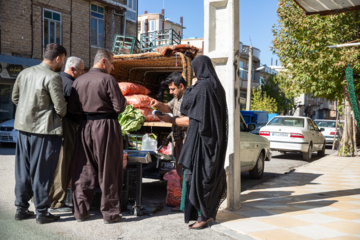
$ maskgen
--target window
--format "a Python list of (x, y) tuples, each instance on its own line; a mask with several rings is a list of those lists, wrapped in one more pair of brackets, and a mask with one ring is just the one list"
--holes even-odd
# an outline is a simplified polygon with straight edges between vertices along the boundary
[(61, 13), (53, 11), (47, 9), (43, 9), (43, 39), (44, 49), (48, 43), (56, 43), (61, 44)]
[(156, 21), (152, 20), (150, 21), (149, 22), (149, 27), (148, 31), (150, 32), (151, 31), (155, 31), (155, 22)]
[(91, 4), (91, 46), (99, 47), (103, 48), (104, 46), (104, 8), (96, 5)]
[(127, 8), (128, 6), (126, 13), (126, 19), (131, 21), (136, 22), (137, 20), (137, 0), (127, 0)]

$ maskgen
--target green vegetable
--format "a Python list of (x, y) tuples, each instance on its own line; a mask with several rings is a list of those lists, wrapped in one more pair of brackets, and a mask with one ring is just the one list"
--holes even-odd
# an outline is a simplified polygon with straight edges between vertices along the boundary
[(123, 113), (119, 114), (118, 120), (121, 126), (122, 130), (122, 135), (124, 136), (130, 132), (136, 131), (140, 129), (142, 125), (145, 120), (145, 118), (141, 112), (141, 111), (137, 109), (132, 105), (127, 105), (125, 110)]
[(155, 140), (157, 140), (157, 135), (156, 135), (153, 133), (147, 135), (149, 135), (149, 138), (151, 138)]

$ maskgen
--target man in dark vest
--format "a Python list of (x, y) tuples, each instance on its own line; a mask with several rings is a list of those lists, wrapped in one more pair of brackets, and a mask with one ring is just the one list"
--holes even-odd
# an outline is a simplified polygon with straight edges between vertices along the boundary
[[(68, 112), (66, 116), (62, 120), (63, 133), (62, 144), (58, 165), (55, 172), (54, 180), (52, 186), (50, 190), (49, 196), (51, 203), (50, 207), (49, 212), (72, 212), (72, 207), (65, 205), (67, 189), (70, 183), (71, 179), (71, 167), (73, 159), (75, 144), (75, 140), (77, 128), (77, 121), (73, 115)], [(62, 79), (63, 87), (63, 92), (67, 103), (72, 89), (72, 85), (75, 79), (80, 76), (84, 73), (84, 64), (83, 60), (77, 57), (72, 56), (67, 59), (65, 66), (64, 72), (61, 72), (60, 75)]]

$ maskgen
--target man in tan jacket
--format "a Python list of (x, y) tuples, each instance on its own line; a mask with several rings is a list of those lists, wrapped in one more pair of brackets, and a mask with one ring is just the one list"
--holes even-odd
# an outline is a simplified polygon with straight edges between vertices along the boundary
[(41, 64), (25, 69), (20, 73), (15, 82), (12, 94), (12, 102), (17, 105), (14, 128), (19, 130), (19, 134), (16, 145), (15, 172), (16, 183), (15, 188), (15, 206), (18, 208), (15, 216), (16, 221), (34, 217), (34, 212), (28, 210), (29, 206), (29, 200), (33, 197), (36, 210), (36, 222), (40, 224), (52, 222), (59, 220), (59, 216), (51, 215), (48, 211), (50, 204), (48, 196), (54, 174), (58, 161), (62, 138), (62, 125), (61, 118), (66, 115), (67, 107), (63, 93), (61, 76), (57, 73), (62, 68), (66, 54), (65, 48), (57, 44), (53, 43), (47, 45), (44, 54), (44, 58)]

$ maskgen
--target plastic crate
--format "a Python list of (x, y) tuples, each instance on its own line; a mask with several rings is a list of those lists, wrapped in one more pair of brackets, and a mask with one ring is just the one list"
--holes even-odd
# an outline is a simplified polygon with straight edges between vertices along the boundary
[(126, 134), (124, 138), (124, 150), (141, 150), (142, 142), (142, 138), (143, 134)]

